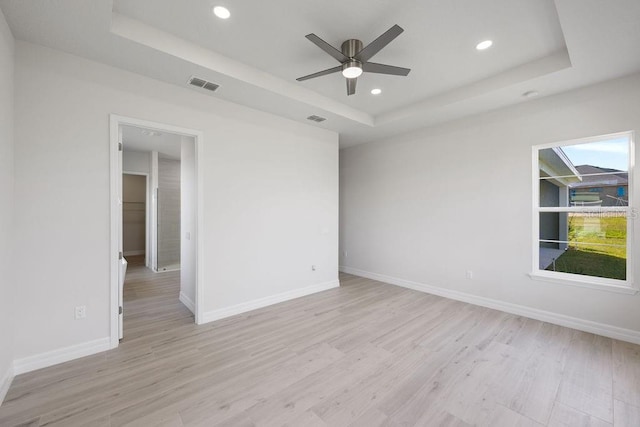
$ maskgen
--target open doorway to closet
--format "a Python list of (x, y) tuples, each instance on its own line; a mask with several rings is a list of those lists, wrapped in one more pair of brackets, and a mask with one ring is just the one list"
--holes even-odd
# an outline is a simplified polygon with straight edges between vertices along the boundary
[[(181, 241), (181, 225), (184, 218), (186, 231), (190, 234), (194, 212), (191, 187), (195, 183), (191, 177), (194, 169), (193, 156), (188, 156), (188, 151), (193, 151), (193, 138), (169, 132), (165, 132), (129, 125), (121, 125), (123, 174), (122, 181), (123, 198), (122, 202), (123, 222), (123, 253), (126, 258), (144, 255), (145, 265), (156, 272), (163, 272), (181, 270), (181, 246), (186, 243)], [(181, 159), (184, 150), (186, 157), (184, 164)]]
[(199, 197), (200, 182), (197, 165), (197, 149), (202, 136), (199, 132), (163, 124), (111, 116), (112, 162), (111, 172), (112, 184), (112, 265), (112, 324), (111, 343), (114, 348), (127, 334), (127, 327), (132, 337), (143, 333), (163, 319), (188, 318), (197, 322), (199, 318), (198, 261)]

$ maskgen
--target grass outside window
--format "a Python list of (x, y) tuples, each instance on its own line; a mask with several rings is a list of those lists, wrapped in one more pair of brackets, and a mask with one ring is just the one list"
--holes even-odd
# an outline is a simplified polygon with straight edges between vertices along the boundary
[(606, 212), (612, 215), (573, 213), (569, 213), (568, 223), (569, 227), (568, 239), (569, 243), (567, 250), (550, 265), (546, 270), (622, 280), (626, 280), (627, 248), (627, 217), (622, 213), (618, 214), (611, 212)]

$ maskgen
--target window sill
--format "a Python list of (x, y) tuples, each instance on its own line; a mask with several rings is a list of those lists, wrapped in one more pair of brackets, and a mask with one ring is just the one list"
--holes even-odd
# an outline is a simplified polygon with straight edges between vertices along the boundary
[(632, 295), (638, 293), (638, 289), (634, 287), (632, 283), (622, 284), (614, 283), (622, 281), (611, 281), (601, 278), (590, 278), (583, 276), (573, 274), (541, 271), (535, 271), (528, 274), (531, 279), (541, 281), (592, 289)]

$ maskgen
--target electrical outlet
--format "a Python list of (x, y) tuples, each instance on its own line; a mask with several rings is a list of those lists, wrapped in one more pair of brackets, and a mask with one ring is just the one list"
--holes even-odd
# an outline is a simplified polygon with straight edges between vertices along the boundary
[(75, 318), (76, 320), (80, 319), (84, 319), (86, 316), (86, 306), (76, 306), (75, 309)]
[(469, 279), (473, 279), (473, 271), (469, 270), (467, 270), (466, 273), (466, 278)]

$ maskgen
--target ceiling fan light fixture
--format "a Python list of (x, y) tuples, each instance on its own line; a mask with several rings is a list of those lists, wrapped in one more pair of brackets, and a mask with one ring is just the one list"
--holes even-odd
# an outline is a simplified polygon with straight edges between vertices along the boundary
[(218, 18), (223, 19), (228, 19), (231, 15), (229, 10), (226, 8), (222, 6), (216, 6), (213, 8), (213, 12)]
[(356, 91), (357, 78), (365, 72), (401, 76), (407, 76), (411, 70), (406, 68), (370, 62), (370, 59), (390, 43), (404, 31), (400, 26), (396, 24), (368, 45), (364, 47), (362, 41), (357, 39), (349, 39), (343, 42), (340, 51), (313, 33), (304, 36), (310, 41), (340, 63), (340, 65), (304, 76), (297, 78), (296, 81), (303, 81), (339, 72), (346, 78), (347, 96), (355, 95)]
[(476, 47), (477, 50), (485, 50), (492, 46), (493, 42), (490, 40), (486, 40), (477, 44)]
[(342, 67), (342, 73), (344, 77), (349, 78), (356, 78), (360, 76), (363, 72), (361, 63), (359, 61), (351, 60), (344, 63)]

